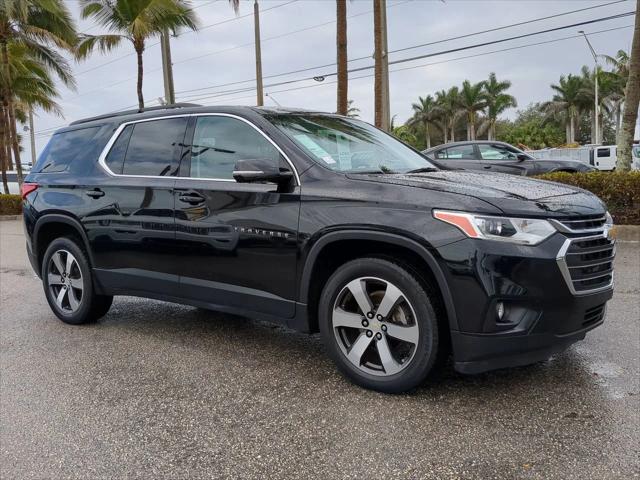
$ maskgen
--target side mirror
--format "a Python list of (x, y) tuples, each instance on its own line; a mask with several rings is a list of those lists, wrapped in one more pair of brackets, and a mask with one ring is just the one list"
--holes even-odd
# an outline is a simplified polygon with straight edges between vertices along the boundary
[(517, 156), (518, 161), (524, 161), (529, 159), (529, 158), (526, 154), (522, 153), (518, 153)]
[(289, 182), (293, 176), (293, 172), (286, 168), (282, 168), (274, 165), (272, 160), (266, 159), (248, 159), (246, 160), (239, 160), (234, 167), (233, 178), (240, 183), (262, 183), (267, 182), (279, 184), (283, 184)]

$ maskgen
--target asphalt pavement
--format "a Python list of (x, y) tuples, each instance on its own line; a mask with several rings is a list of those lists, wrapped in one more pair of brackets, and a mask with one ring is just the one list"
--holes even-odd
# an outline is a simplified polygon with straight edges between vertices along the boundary
[(117, 297), (109, 314), (96, 324), (77, 327), (62, 324), (48, 308), (40, 282), (28, 266), (20, 221), (0, 221), (0, 479), (53, 479), (320, 478), (412, 478), (630, 479), (640, 477), (640, 243), (620, 243), (616, 254), (616, 290), (604, 324), (566, 352), (538, 365), (466, 377), (449, 370), (411, 394), (387, 395), (361, 389), (340, 376), (326, 356), (319, 338), (261, 322), (145, 299)]

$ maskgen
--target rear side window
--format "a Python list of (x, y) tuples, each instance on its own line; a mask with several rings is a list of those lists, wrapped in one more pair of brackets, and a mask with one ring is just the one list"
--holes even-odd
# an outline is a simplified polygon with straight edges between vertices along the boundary
[(447, 159), (451, 160), (460, 159), (475, 159), (475, 154), (473, 145), (463, 145), (461, 146), (456, 146), (447, 148), (440, 151), (436, 153), (436, 158), (441, 159)]
[(181, 150), (187, 123), (187, 119), (182, 117), (156, 120), (134, 124), (132, 133), (126, 151), (122, 173), (128, 175), (168, 176), (174, 173), (177, 165), (177, 159)]
[(610, 157), (610, 149), (598, 149), (597, 152), (597, 157), (599, 158), (606, 157)]
[(105, 162), (108, 167), (113, 173), (120, 174), (122, 173), (123, 165), (128, 146), (133, 129), (133, 125), (128, 125), (122, 131), (106, 157)]
[(81, 159), (89, 153), (93, 147), (93, 140), (100, 127), (92, 127), (83, 129), (68, 131), (55, 134), (53, 136), (41, 154), (33, 171), (37, 173), (49, 173), (62, 172), (66, 171), (71, 163), (77, 159)]

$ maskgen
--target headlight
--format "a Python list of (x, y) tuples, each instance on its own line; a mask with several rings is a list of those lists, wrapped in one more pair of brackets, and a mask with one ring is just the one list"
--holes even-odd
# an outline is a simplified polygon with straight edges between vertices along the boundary
[(474, 238), (509, 242), (526, 245), (537, 245), (557, 231), (548, 221), (539, 219), (513, 218), (481, 215), (459, 212), (436, 210), (433, 213), (434, 218), (456, 226), (469, 237)]

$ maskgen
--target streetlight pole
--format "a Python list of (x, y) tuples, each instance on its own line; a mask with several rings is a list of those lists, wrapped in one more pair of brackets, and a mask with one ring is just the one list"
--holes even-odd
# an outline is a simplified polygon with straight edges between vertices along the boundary
[(263, 106), (264, 102), (263, 97), (263, 84), (262, 73), (261, 50), (260, 25), (259, 14), (259, 7), (258, 0), (254, 0), (254, 28), (255, 44), (256, 66), (257, 95), (257, 106)]
[(161, 52), (162, 56), (163, 78), (164, 82), (165, 102), (170, 105), (175, 103), (175, 94), (174, 89), (172, 65), (170, 45), (170, 39), (168, 30), (165, 29), (161, 35)]
[(599, 132), (599, 87), (598, 82), (599, 64), (597, 55), (587, 36), (585, 32), (581, 30), (578, 33), (582, 34), (586, 41), (594, 59), (595, 63), (595, 106), (594, 110), (595, 120), (595, 142), (592, 138), (593, 143), (598, 144), (600, 143), (599, 138), (600, 137)]

